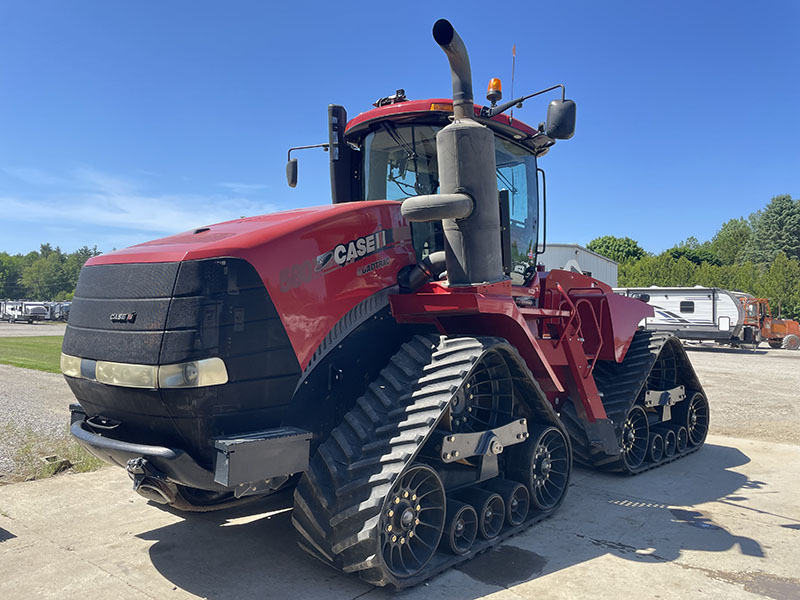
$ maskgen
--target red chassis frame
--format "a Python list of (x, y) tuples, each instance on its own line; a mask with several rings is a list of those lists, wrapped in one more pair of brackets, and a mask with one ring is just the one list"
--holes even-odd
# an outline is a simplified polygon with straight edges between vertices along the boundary
[[(529, 286), (513, 286), (509, 280), (487, 285), (449, 287), (442, 282), (428, 283), (412, 294), (398, 294), (390, 297), (392, 312), (398, 322), (434, 324), (440, 333), (450, 335), (463, 334), (497, 336), (507, 339), (520, 353), (553, 406), (557, 411), (564, 394), (582, 399), (576, 406), (590, 424), (607, 417), (592, 374), (596, 360), (622, 361), (640, 321), (653, 314), (653, 308), (638, 300), (614, 294), (610, 287), (592, 278), (577, 273), (555, 270), (537, 273)], [(525, 307), (529, 299), (539, 299), (538, 307)]]

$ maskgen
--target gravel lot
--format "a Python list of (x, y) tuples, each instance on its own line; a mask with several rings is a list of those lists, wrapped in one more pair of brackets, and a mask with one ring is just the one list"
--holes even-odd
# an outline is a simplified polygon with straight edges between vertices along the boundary
[(800, 389), (800, 351), (760, 348), (754, 352), (745, 350), (694, 346), (686, 346), (688, 355), (708, 396), (711, 408), (711, 434), (793, 444), (800, 445), (800, 409), (797, 400)]
[(0, 365), (0, 453), (0, 474), (14, 472), (13, 453), (29, 431), (37, 436), (66, 437), (68, 433), (69, 412), (68, 405), (75, 400), (63, 377), (59, 374), (47, 373), (4, 365)]

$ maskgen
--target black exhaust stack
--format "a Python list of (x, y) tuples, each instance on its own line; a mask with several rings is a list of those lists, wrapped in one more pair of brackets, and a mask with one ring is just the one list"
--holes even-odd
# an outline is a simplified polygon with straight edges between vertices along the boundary
[(474, 116), (473, 109), (473, 94), (470, 62), (464, 43), (448, 20), (440, 19), (433, 25), (433, 37), (446, 54), (450, 65), (452, 78), (454, 115), (455, 119), (471, 118)]
[(403, 202), (402, 213), (410, 221), (426, 221), (443, 220), (447, 275), (450, 285), (475, 285), (499, 281), (505, 278), (502, 262), (500, 222), (494, 144), (494, 136), (490, 130), (474, 120), (474, 111), (470, 62), (464, 43), (447, 20), (441, 19), (433, 27), (433, 38), (443, 49), (449, 60), (453, 86), (454, 121), (437, 133), (437, 148), (440, 182), (440, 194), (412, 197)]

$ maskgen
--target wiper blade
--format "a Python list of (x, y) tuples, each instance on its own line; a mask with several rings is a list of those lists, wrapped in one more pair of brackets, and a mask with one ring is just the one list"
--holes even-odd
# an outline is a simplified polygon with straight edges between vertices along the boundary
[(406, 142), (398, 132), (395, 126), (391, 122), (385, 121), (381, 124), (388, 134), (398, 146), (400, 146), (406, 153), (408, 158), (415, 160), (417, 157), (416, 153), (413, 147)]
[(504, 183), (512, 194), (518, 193), (519, 191), (508, 179), (500, 170), (498, 167), (496, 170), (498, 178)]

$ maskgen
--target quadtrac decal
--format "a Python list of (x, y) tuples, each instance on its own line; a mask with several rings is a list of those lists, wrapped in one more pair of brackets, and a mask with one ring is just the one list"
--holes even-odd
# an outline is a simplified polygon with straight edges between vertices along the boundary
[[(314, 259), (309, 259), (280, 271), (280, 286), (281, 292), (286, 292), (319, 277), (324, 276), (337, 269), (360, 261), (386, 249), (395, 247), (410, 239), (410, 228), (406, 226), (392, 229), (382, 229), (368, 235), (360, 237), (338, 244), (328, 251), (318, 256)], [(386, 267), (391, 263), (391, 258), (386, 257), (359, 267), (357, 275), (364, 275)]]

